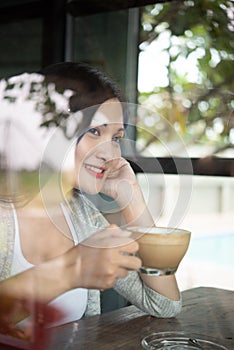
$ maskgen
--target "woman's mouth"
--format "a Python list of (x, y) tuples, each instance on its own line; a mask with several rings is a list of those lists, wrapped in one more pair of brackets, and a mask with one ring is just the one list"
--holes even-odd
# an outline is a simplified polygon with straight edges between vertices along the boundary
[(103, 178), (105, 170), (107, 170), (103, 167), (97, 167), (92, 165), (86, 164), (84, 164), (84, 166), (91, 175), (95, 176), (95, 177), (100, 179)]

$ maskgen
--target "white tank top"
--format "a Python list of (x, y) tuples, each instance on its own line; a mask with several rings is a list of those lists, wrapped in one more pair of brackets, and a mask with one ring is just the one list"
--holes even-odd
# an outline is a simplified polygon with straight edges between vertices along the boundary
[[(61, 310), (65, 316), (58, 322), (53, 323), (49, 326), (54, 326), (63, 324), (75, 321), (80, 319), (83, 315), (87, 306), (87, 296), (88, 292), (87, 289), (78, 288), (73, 290), (72, 290), (65, 293), (52, 300), (49, 304)], [(11, 272), (11, 276), (26, 270), (34, 266), (25, 259), (22, 252), (20, 239), (18, 222), (17, 217), (15, 210), (13, 210), (14, 214), (15, 230), (15, 235), (14, 252), (12, 265)], [(72, 234), (73, 238), (76, 242), (73, 231)]]

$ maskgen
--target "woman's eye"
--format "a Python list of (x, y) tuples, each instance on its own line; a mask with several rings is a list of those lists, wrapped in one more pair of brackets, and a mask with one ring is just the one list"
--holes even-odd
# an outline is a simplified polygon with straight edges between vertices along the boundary
[(121, 136), (115, 136), (117, 137), (113, 137), (112, 140), (113, 141), (117, 143), (120, 143), (122, 138)]
[(88, 133), (92, 133), (91, 134), (99, 136), (100, 134), (99, 130), (96, 128), (92, 128), (88, 130)]

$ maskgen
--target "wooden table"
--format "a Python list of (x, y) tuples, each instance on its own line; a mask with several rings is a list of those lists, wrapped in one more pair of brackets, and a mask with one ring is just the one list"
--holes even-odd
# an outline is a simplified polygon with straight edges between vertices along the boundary
[[(77, 323), (62, 326), (57, 328), (55, 335), (55, 340), (52, 348), (58, 350), (114, 350), (118, 349), (133, 350), (142, 349), (141, 344), (141, 339), (145, 336), (154, 332), (169, 331), (185, 331), (191, 333), (197, 333), (206, 336), (210, 336), (220, 340), (229, 350), (234, 350), (234, 292), (215, 288), (201, 287), (183, 291), (183, 306), (182, 311), (176, 318), (168, 319), (161, 319), (152, 317), (142, 312), (134, 306), (131, 306), (101, 315), (78, 321), (78, 329), (72, 339), (72, 331), (77, 327)], [(70, 343), (68, 347), (68, 339), (70, 339)]]
[[(77, 322), (61, 326), (54, 329), (54, 339), (50, 347), (42, 350), (116, 350), (120, 349), (129, 350), (142, 350), (141, 341), (143, 337), (154, 332), (171, 331), (182, 331), (199, 334), (216, 338), (218, 340), (230, 350), (234, 350), (234, 291), (223, 290), (214, 288), (201, 287), (183, 291), (183, 307), (181, 312), (176, 318), (166, 319), (152, 317), (142, 312), (134, 306), (127, 307), (111, 312), (81, 320)], [(0, 350), (12, 350), (13, 347), (0, 344)]]

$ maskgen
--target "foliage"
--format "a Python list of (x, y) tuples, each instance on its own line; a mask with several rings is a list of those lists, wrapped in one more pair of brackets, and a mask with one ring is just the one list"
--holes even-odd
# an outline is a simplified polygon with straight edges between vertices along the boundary
[[(150, 108), (153, 112), (167, 118), (179, 134), (183, 137), (187, 144), (212, 144), (212, 153), (217, 153), (226, 148), (232, 148), (234, 143), (234, 120), (233, 115), (234, 99), (233, 95), (234, 81), (234, 2), (226, 0), (185, 0), (147, 6), (142, 9), (140, 44), (140, 50), (145, 51), (153, 43), (159, 43), (163, 35), (168, 39), (163, 48), (167, 58), (163, 64), (167, 71), (168, 84), (162, 87), (157, 86), (149, 92), (140, 91), (139, 98), (140, 103)], [(139, 119), (139, 128), (139, 137), (145, 140), (143, 150), (156, 140), (141, 130), (146, 129), (153, 135), (157, 130), (157, 123), (150, 126), (145, 125), (145, 120)], [(196, 78), (192, 78), (189, 70), (181, 69), (182, 64), (186, 66), (190, 63), (196, 71)], [(170, 141), (170, 131), (167, 136)]]
[[(72, 95), (72, 91), (66, 90), (62, 93), (57, 91), (53, 83), (46, 83), (42, 75), (34, 73), (25, 73), (11, 77), (8, 79), (2, 79), (0, 82), (0, 99), (5, 108), (2, 113), (11, 114), (12, 110), (8, 107), (13, 107), (15, 112), (20, 109), (20, 103), (26, 109), (27, 104), (32, 106), (32, 119), (34, 114), (39, 113), (41, 117), (41, 122), (40, 126), (48, 128), (53, 127), (57, 127), (61, 128), (66, 136), (70, 138), (75, 135), (69, 135), (68, 128), (68, 124), (67, 120), (70, 115), (68, 108), (69, 104), (69, 99)], [(7, 113), (7, 107), (9, 110)]]

